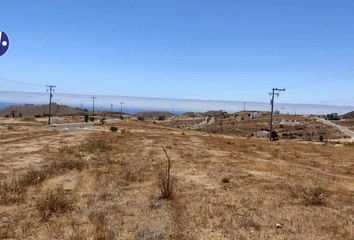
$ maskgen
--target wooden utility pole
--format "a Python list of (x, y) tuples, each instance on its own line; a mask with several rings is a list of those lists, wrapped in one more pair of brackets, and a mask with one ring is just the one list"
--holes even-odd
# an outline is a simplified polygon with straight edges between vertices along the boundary
[(96, 97), (93, 96), (91, 97), (93, 102), (92, 105), (92, 109), (93, 121), (94, 123), (95, 113), (95, 101)]
[(223, 119), (224, 113), (223, 115), (223, 111), (221, 108), (220, 113), (220, 126), (219, 133), (221, 134), (223, 130)]
[(46, 85), (47, 89), (47, 93), (49, 90), (50, 95), (49, 93), (49, 102), (48, 117), (48, 125), (52, 124), (51, 123), (51, 106), (53, 94), (55, 91), (55, 87), (57, 86), (51, 85)]
[(269, 139), (272, 140), (273, 124), (273, 119), (274, 103), (274, 95), (279, 96), (279, 94), (281, 91), (285, 91), (285, 87), (284, 89), (273, 88), (271, 93), (269, 93), (271, 96), (271, 111), (270, 122), (270, 126)]

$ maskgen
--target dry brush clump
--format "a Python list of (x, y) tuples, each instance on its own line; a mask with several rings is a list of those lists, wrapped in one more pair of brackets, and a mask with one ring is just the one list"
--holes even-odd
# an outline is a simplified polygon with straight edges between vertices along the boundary
[(100, 136), (100, 138), (91, 138), (81, 145), (81, 149), (86, 152), (93, 153), (99, 152), (100, 151), (109, 151), (113, 149), (111, 142), (109, 138), (104, 136)]
[(36, 169), (32, 168), (25, 173), (21, 175), (17, 176), (13, 174), (12, 178), (1, 176), (0, 179), (0, 204), (8, 204), (17, 203), (23, 201), (28, 187), (38, 184), (42, 182), (50, 176), (57, 175), (66, 171), (67, 170), (73, 170), (75, 169), (79, 171), (83, 170), (87, 165), (85, 161), (81, 159), (76, 156), (71, 156), (66, 154), (58, 153), (55, 158), (49, 165), (46, 165)]
[(47, 169), (31, 169), (23, 175), (17, 176), (16, 177), (15, 172), (11, 178), (4, 176), (0, 177), (0, 204), (11, 204), (21, 202), (23, 201), (28, 187), (39, 183), (43, 181), (47, 176)]
[(42, 221), (48, 221), (50, 217), (54, 214), (58, 214), (67, 212), (68, 211), (73, 209), (74, 199), (72, 195), (68, 193), (66, 193), (64, 189), (59, 187), (54, 190), (50, 190), (46, 192), (36, 200), (35, 206), (38, 211)]
[(298, 185), (289, 187), (291, 197), (295, 198), (299, 198), (303, 199), (303, 203), (306, 205), (312, 205), (316, 206), (325, 205), (327, 200), (326, 198), (328, 193), (328, 192), (325, 187), (321, 184), (314, 184), (312, 185), (304, 186)]
[(67, 170), (76, 170), (81, 171), (87, 167), (87, 162), (81, 159), (77, 159), (73, 158), (75, 159), (63, 159), (59, 161), (56, 161), (49, 165), (49, 166), (47, 169), (47, 173), (50, 174), (56, 174), (61, 173)]
[(171, 174), (171, 156), (167, 153), (166, 149), (162, 146), (162, 150), (164, 151), (166, 158), (167, 163), (167, 167), (165, 169), (161, 168), (158, 173), (158, 184), (161, 192), (161, 196), (159, 196), (163, 199), (170, 199), (173, 197), (174, 183), (174, 179), (172, 175)]
[(325, 195), (327, 191), (326, 191), (325, 187), (319, 184), (316, 184), (316, 185), (303, 188), (303, 198), (305, 203), (309, 205), (324, 205), (326, 202), (326, 197)]
[(94, 226), (94, 230), (92, 235), (94, 240), (111, 240), (116, 239), (116, 235), (114, 231), (110, 228), (108, 226), (106, 218), (106, 213), (102, 211), (93, 211), (89, 214), (88, 218), (90, 221)]
[(11, 179), (6, 178), (8, 177), (2, 176), (0, 178), (0, 205), (3, 204), (11, 204), (18, 203), (23, 201), (26, 193), (26, 188), (22, 185), (19, 183), (18, 179), (14, 177)]
[(15, 237), (13, 237), (17, 234), (16, 233), (14, 225), (7, 224), (5, 225), (0, 226), (0, 239), (15, 239)]
[(37, 184), (43, 181), (44, 181), (47, 176), (47, 169), (30, 169), (30, 170), (23, 175), (22, 175), (18, 178), (18, 182), (22, 187), (27, 188), (28, 186)]

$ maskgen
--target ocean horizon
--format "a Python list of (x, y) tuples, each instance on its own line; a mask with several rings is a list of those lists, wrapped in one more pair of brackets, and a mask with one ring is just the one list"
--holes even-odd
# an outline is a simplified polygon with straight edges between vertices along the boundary
[[(205, 112), (211, 110), (223, 110), (229, 112), (235, 112), (243, 110), (266, 111), (270, 111), (270, 102), (238, 101), (208, 100), (178, 99), (157, 98), (143, 97), (118, 96), (104, 95), (93, 95), (97, 97), (95, 100), (95, 108), (98, 110), (110, 110), (113, 103), (113, 111), (120, 112), (121, 107), (120, 103), (123, 103), (122, 108), (124, 112), (131, 114), (143, 111), (166, 111), (178, 114), (186, 112)], [(331, 105), (309, 104), (285, 103), (275, 102), (275, 109), (283, 113), (308, 115), (309, 114), (326, 114), (335, 112), (339, 114), (344, 114), (354, 110), (354, 106), (341, 106)], [(5, 92), (0, 92), (0, 109), (4, 108), (10, 105), (37, 104), (48, 104), (48, 93), (24, 92), (7, 91)], [(79, 108), (85, 108), (89, 110), (92, 108), (92, 102), (91, 95), (87, 95), (60, 93), (54, 93), (53, 102)]]

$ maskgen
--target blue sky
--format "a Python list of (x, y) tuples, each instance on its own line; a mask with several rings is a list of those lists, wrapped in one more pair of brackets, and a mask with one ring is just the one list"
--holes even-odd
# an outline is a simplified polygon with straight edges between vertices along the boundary
[(0, 91), (45, 91), (44, 84), (56, 84), (58, 92), (69, 93), (193, 99), (206, 99), (250, 101), (269, 101), (267, 94), (272, 87), (283, 87), (287, 89), (277, 101), (292, 103), (312, 103), (354, 106), (354, 2), (350, 0), (250, 0), (246, 1), (226, 0), (146, 0), (86, 1), (58, 0), (10, 1), (0, 0), (2, 8), (0, 30), (5, 31), (10, 39), (10, 47), (7, 53), (0, 58)]

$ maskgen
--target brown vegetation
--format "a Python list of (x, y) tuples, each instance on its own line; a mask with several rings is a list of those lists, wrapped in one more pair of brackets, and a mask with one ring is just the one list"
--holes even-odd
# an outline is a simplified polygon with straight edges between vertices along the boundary
[[(283, 141), (273, 142), (184, 130), (141, 122), (119, 123), (119, 129), (127, 129), (119, 132), (44, 132), (40, 129), (34, 129), (26, 137), (16, 134), (17, 130), (1, 135), (0, 189), (0, 238), (19, 239), (354, 239), (354, 208), (353, 145)], [(169, 201), (162, 200), (160, 196), (168, 196)], [(102, 126), (95, 129), (107, 130)]]

